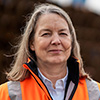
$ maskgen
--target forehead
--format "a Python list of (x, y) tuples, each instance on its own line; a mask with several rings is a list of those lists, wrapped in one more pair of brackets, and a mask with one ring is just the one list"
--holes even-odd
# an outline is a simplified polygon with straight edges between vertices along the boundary
[(43, 27), (44, 26), (45, 27), (49, 26), (47, 27), (51, 26), (54, 27), (55, 25), (59, 27), (64, 27), (68, 28), (68, 24), (66, 20), (64, 20), (66, 19), (61, 16), (55, 13), (45, 13), (47, 14), (42, 14), (37, 21), (36, 26), (36, 28), (40, 26)]

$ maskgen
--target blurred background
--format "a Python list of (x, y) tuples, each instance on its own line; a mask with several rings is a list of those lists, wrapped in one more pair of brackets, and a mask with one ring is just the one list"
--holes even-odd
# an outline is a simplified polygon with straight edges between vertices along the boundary
[(84, 61), (84, 67), (87, 73), (88, 72), (92, 78), (99, 82), (100, 82), (100, 0), (0, 0), (0, 84), (5, 82), (7, 81), (4, 72), (9, 68), (12, 61), (13, 57), (8, 57), (4, 56), (7, 55), (14, 53), (16, 51), (13, 51), (12, 47), (17, 44), (18, 40), (18, 38), (23, 32), (24, 26), (25, 28), (25, 23), (27, 19), (27, 16), (33, 11), (35, 3), (36, 4), (48, 2), (54, 4), (55, 4), (61, 7), (68, 13), (71, 18), (76, 30), (77, 36), (79, 42), (81, 47), (81, 51), (82, 57)]

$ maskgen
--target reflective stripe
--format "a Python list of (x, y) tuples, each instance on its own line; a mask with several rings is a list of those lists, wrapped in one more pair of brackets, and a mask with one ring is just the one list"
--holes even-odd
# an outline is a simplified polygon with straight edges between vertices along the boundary
[(89, 100), (99, 100), (100, 98), (100, 92), (97, 82), (94, 82), (96, 81), (86, 79), (87, 88), (88, 90)]
[(20, 82), (15, 82), (9, 81), (8, 83), (7, 81), (8, 88), (9, 96), (11, 100), (22, 100), (22, 96), (21, 89)]
[[(8, 83), (7, 81), (8, 88), (9, 96), (11, 100), (22, 100), (22, 96), (21, 89), (20, 82), (15, 82), (9, 81)], [(99, 100), (100, 98), (100, 92), (97, 82), (94, 82), (96, 81), (86, 79), (87, 89), (88, 90), (89, 100)]]
[(68, 88), (66, 98), (65, 100), (68, 100), (74, 88), (75, 84), (71, 81)]

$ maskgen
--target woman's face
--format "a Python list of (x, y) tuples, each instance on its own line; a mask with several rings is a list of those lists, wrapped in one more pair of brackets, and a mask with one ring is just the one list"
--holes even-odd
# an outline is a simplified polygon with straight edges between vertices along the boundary
[(40, 64), (44, 64), (42, 63), (49, 64), (62, 64), (67, 62), (67, 60), (69, 57), (71, 53), (71, 40), (72, 42), (71, 36), (68, 25), (65, 19), (62, 17), (58, 15), (53, 13), (50, 13), (48, 14), (41, 15), (37, 22), (36, 27), (34, 38), (34, 41), (30, 43), (32, 44), (30, 46), (31, 50), (35, 51), (35, 52), (37, 59), (37, 63)]

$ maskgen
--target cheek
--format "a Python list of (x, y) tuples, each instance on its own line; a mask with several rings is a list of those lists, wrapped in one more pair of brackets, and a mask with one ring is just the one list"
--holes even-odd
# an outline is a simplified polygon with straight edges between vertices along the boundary
[(66, 40), (68, 39), (66, 39), (63, 43), (64, 47), (67, 49), (71, 49), (72, 47), (72, 43), (71, 39)]
[(35, 51), (38, 52), (38, 51), (41, 52), (47, 48), (49, 43), (48, 44), (48, 40), (45, 41), (45, 38), (44, 40), (42, 39), (37, 39), (35, 42)]

